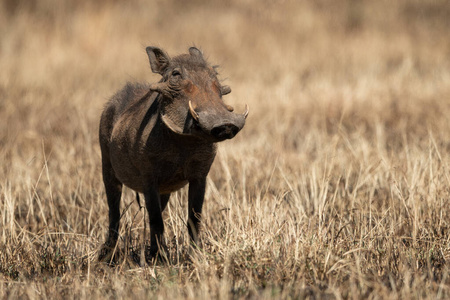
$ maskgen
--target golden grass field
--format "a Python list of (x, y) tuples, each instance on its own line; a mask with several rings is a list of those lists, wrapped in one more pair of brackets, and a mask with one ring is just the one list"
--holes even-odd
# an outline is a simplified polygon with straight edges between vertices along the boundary
[[(447, 1), (258, 1), (254, 0), (202, 1), (108, 1), (2, 0), (0, 6), (0, 297), (4, 299), (81, 299), (240, 299), (450, 299), (450, 56), (450, 6)], [(187, 212), (187, 188), (173, 194), (164, 214), (169, 260), (140, 268), (131, 258), (144, 243), (144, 212), (138, 208), (133, 191), (124, 189), (120, 248), (123, 260), (114, 268), (97, 261), (98, 252), (107, 235), (108, 211), (102, 179), (98, 127), (101, 110), (108, 99), (128, 81), (154, 82), (160, 78), (151, 72), (145, 49), (149, 44), (164, 48), (172, 56), (186, 51), (192, 44), (201, 48), (212, 64), (221, 64), (221, 77), (234, 91), (224, 100), (241, 112), (247, 102), (251, 111), (243, 131), (232, 140), (221, 143), (208, 180), (199, 250), (190, 248), (186, 226)]]

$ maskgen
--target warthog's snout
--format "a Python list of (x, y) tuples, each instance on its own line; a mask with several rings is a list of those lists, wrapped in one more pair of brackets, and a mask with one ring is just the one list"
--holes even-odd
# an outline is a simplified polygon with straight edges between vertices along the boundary
[(246, 111), (241, 114), (234, 113), (232, 107), (228, 105), (216, 105), (211, 108), (206, 106), (207, 109), (197, 113), (193, 107), (191, 102), (189, 102), (189, 107), (190, 113), (198, 126), (206, 135), (211, 137), (214, 141), (221, 141), (232, 138), (238, 134), (240, 130), (244, 127), (246, 119), (248, 115), (248, 107), (246, 104)]
[(211, 131), (211, 135), (217, 139), (220, 140), (230, 139), (234, 137), (240, 130), (240, 128), (233, 124), (225, 124), (218, 126), (214, 127)]

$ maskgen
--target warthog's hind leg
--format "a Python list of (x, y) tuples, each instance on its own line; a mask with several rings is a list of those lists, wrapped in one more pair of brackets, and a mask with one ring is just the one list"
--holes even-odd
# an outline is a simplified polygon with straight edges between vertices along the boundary
[(113, 256), (117, 242), (119, 234), (120, 212), (120, 203), (122, 191), (122, 183), (115, 177), (114, 172), (108, 157), (103, 156), (102, 165), (103, 179), (105, 187), (109, 209), (109, 228), (107, 241), (104, 245), (102, 250), (100, 251), (99, 260), (106, 261), (110, 263), (114, 260)]

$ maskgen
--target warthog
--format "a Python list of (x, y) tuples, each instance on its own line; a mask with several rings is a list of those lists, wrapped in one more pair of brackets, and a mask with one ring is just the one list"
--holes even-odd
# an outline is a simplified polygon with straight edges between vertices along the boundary
[(146, 48), (152, 71), (161, 75), (162, 79), (157, 83), (149, 84), (128, 84), (108, 102), (101, 116), (99, 134), (102, 157), (102, 171), (109, 209), (109, 235), (99, 259), (110, 253), (117, 243), (120, 217), (120, 203), (123, 184), (139, 193), (143, 193), (149, 217), (151, 239), (150, 250), (150, 257), (155, 257), (162, 242), (164, 227), (162, 214), (168, 202), (170, 194), (189, 183), (188, 200), (188, 230), (192, 241), (197, 243), (197, 236), (205, 192), (206, 178), (216, 154), (216, 143), (233, 137), (243, 128), (248, 112), (248, 106), (243, 114), (233, 113), (233, 108), (223, 102), (222, 96), (231, 92), (231, 88), (220, 84), (215, 69), (206, 62), (200, 50), (194, 47), (189, 48), (189, 54), (183, 54), (172, 58), (162, 49), (155, 47)]

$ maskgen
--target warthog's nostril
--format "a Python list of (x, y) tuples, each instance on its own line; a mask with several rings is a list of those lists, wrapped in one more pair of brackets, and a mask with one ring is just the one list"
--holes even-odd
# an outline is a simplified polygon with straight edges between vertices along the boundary
[(225, 139), (230, 139), (234, 137), (239, 131), (240, 129), (236, 126), (232, 124), (225, 124), (216, 127), (211, 130), (211, 135), (212, 135), (217, 138), (222, 140)]

